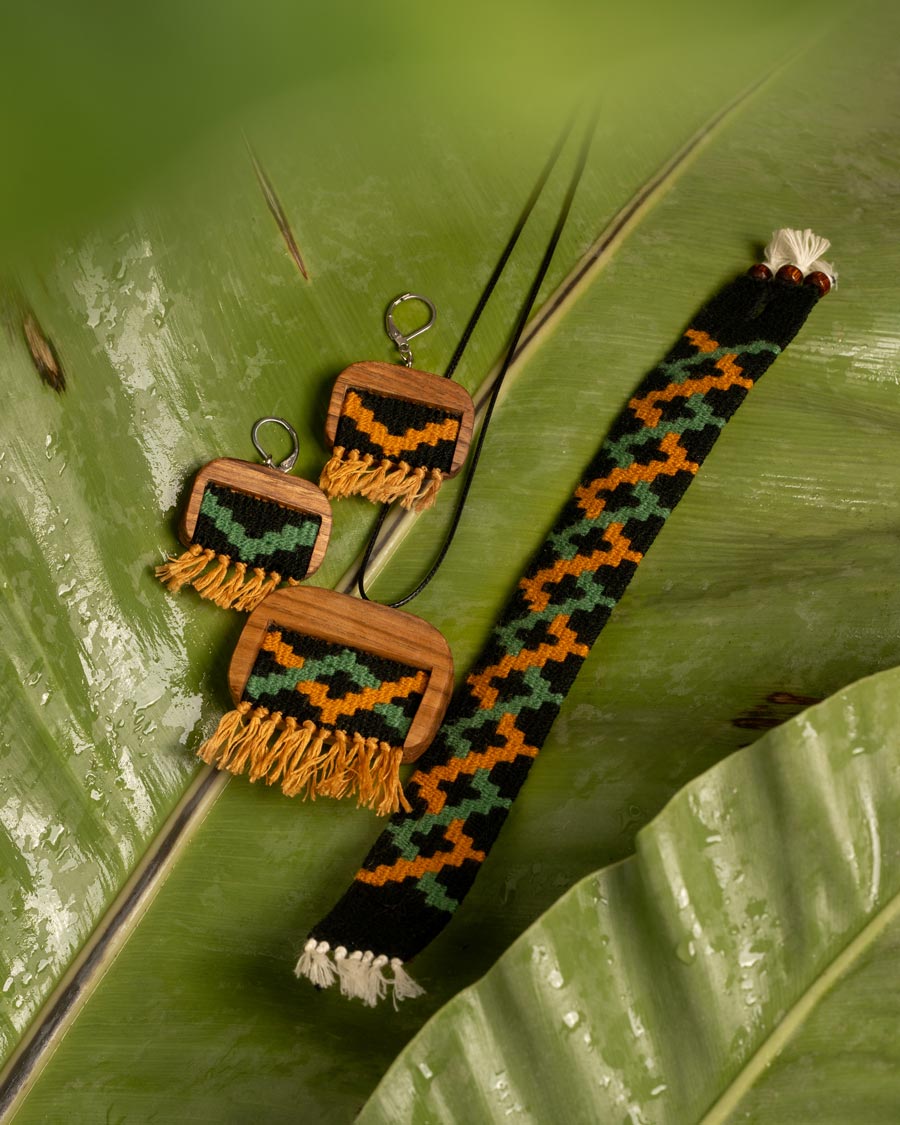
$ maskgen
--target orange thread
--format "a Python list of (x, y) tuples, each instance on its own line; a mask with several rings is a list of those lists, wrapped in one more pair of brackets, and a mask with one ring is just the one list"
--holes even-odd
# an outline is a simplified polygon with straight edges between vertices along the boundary
[[(333, 699), (329, 698), (329, 685), (321, 682), (299, 682), (294, 689), (307, 697), (314, 706), (319, 709), (321, 722), (333, 725), (340, 716), (352, 716), (359, 710), (368, 710), (380, 702), (387, 702), (399, 696), (407, 697), (414, 691), (424, 692), (427, 682), (427, 671), (421, 670), (414, 675), (383, 683), (377, 688), (365, 688), (360, 692)], [(273, 631), (266, 634), (261, 647), (273, 654), (280, 665), (287, 668), (303, 668), (304, 660), (282, 638), (281, 631)]]
[(589, 651), (587, 646), (578, 642), (577, 634), (568, 627), (568, 615), (560, 614), (548, 625), (548, 632), (557, 639), (556, 643), (543, 642), (534, 649), (524, 649), (515, 655), (508, 654), (498, 662), (476, 675), (469, 675), (467, 684), (483, 709), (490, 709), (495, 705), (499, 690), (492, 685), (496, 678), (504, 679), (514, 671), (522, 671), (530, 667), (542, 667), (550, 660), (561, 661), (571, 654), (586, 657)]
[(683, 334), (695, 348), (702, 353), (708, 353), (714, 351), (720, 346), (718, 342), (712, 338), (709, 334), (702, 330), (690, 328)]
[(303, 668), (304, 658), (298, 655), (288, 643), (284, 642), (280, 631), (272, 631), (265, 634), (261, 647), (265, 650), (273, 654), (280, 666), (287, 668)]
[(628, 403), (636, 417), (652, 428), (658, 424), (662, 416), (662, 410), (654, 406), (658, 402), (668, 402), (678, 397), (688, 398), (695, 394), (704, 394), (713, 389), (727, 390), (736, 385), (751, 389), (754, 382), (743, 375), (742, 369), (735, 364), (736, 353), (729, 353), (719, 359), (714, 366), (723, 373), (718, 376), (709, 375), (675, 384), (670, 384), (664, 389), (652, 391), (643, 399), (634, 398)]
[(591, 520), (597, 518), (606, 506), (606, 498), (598, 498), (598, 493), (611, 491), (623, 483), (633, 484), (642, 481), (651, 482), (661, 475), (674, 475), (680, 471), (697, 472), (698, 465), (688, 460), (686, 451), (679, 443), (681, 434), (671, 433), (664, 436), (658, 447), (660, 452), (666, 454), (667, 461), (654, 460), (648, 464), (633, 463), (625, 469), (616, 468), (607, 476), (596, 480), (585, 486), (580, 486), (575, 493), (579, 506)]
[(296, 685), (296, 690), (307, 697), (314, 706), (319, 709), (322, 722), (334, 725), (340, 716), (352, 716), (359, 710), (370, 710), (376, 703), (387, 702), (399, 696), (407, 697), (415, 691), (424, 692), (427, 681), (427, 674), (423, 669), (413, 676), (403, 677), (396, 681), (384, 683), (377, 688), (367, 688), (358, 693), (352, 693), (336, 699), (329, 699), (329, 685), (318, 682), (301, 682)]
[(454, 819), (447, 827), (444, 838), (453, 845), (452, 851), (443, 851), (431, 857), (418, 857), (414, 860), (401, 859), (390, 865), (381, 865), (373, 871), (363, 869), (357, 872), (356, 880), (370, 885), (381, 886), (388, 882), (401, 882), (409, 876), (419, 877), (428, 872), (437, 872), (448, 866), (460, 866), (467, 858), (482, 863), (485, 857), (485, 852), (473, 848), (473, 839), (462, 832), (465, 823), (464, 819)]
[[(587, 571), (594, 571), (603, 566), (617, 567), (624, 561), (639, 563), (643, 557), (642, 553), (630, 549), (631, 542), (623, 533), (623, 523), (613, 523), (605, 530), (603, 540), (610, 545), (607, 551), (596, 550), (590, 556), (577, 555), (571, 559), (560, 559), (551, 567), (545, 568), (530, 578), (523, 578), (519, 584), (525, 595), (531, 609), (536, 612), (544, 610), (550, 601), (553, 592), (545, 589), (547, 584), (557, 584), (567, 575), (577, 576)], [(587, 655), (587, 648), (577, 655)]]
[(377, 421), (373, 412), (365, 407), (357, 394), (350, 390), (345, 397), (342, 413), (351, 418), (372, 441), (383, 449), (386, 455), (395, 457), (406, 451), (413, 451), (421, 445), (425, 444), (433, 446), (442, 440), (455, 441), (458, 435), (460, 422), (458, 418), (449, 417), (440, 423), (428, 423), (422, 430), (409, 429), (401, 436), (394, 435), (381, 423)]
[(490, 770), (498, 763), (515, 761), (519, 756), (536, 757), (539, 749), (525, 743), (523, 733), (515, 726), (515, 716), (506, 712), (497, 723), (497, 735), (506, 739), (504, 746), (493, 746), (484, 751), (471, 752), (465, 757), (453, 757), (443, 764), (432, 768), (427, 772), (416, 770), (409, 779), (408, 785), (416, 785), (419, 796), (426, 800), (426, 813), (437, 814), (445, 807), (446, 794), (438, 785), (443, 781), (454, 782), (460, 775), (469, 776), (484, 768)]

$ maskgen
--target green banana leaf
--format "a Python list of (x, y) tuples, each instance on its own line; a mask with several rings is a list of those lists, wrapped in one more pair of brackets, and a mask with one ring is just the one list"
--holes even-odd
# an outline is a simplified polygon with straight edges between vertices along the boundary
[[(107, 71), (57, 44), (44, 58), (59, 80), (109, 106), (108, 132), (74, 134), (61, 100), (37, 99), (17, 120), (18, 149), (48, 161), (10, 170), (0, 225), (11, 265), (3, 296), (0, 364), (14, 404), (0, 419), (4, 665), (0, 839), (3, 984), (0, 1024), (4, 1101), (21, 1120), (182, 1118), (346, 1120), (430, 1013), (475, 978), (576, 879), (631, 852), (635, 834), (684, 782), (805, 704), (900, 659), (894, 573), (898, 520), (895, 269), (883, 236), (896, 220), (895, 89), (894, 12), (859, 23), (831, 4), (765, 5), (726, 20), (713, 4), (610, 14), (571, 0), (547, 24), (538, 4), (519, 6), (523, 43), (497, 13), (463, 10), (453, 27), (407, 4), (386, 22), (360, 20), (343, 57), (337, 17), (303, 27), (305, 68), (286, 74), (291, 35), (224, 14), (206, 50), (248, 51), (240, 73), (211, 75), (202, 97), (187, 97), (196, 53), (145, 35), (146, 67), (171, 77), (170, 130), (148, 128), (154, 105), (133, 38), (112, 24), (104, 41), (86, 16), (78, 42), (111, 58)], [(320, 432), (331, 377), (354, 359), (391, 357), (380, 314), (395, 293), (418, 288), (438, 302), (440, 325), (417, 343), (417, 363), (441, 370), (559, 126), (561, 104), (583, 85), (601, 93), (601, 122), (591, 162), (546, 286), (531, 345), (511, 374), (458, 538), (440, 575), (414, 608), (443, 630), (463, 671), (531, 553), (628, 392), (715, 288), (751, 260), (774, 225), (811, 226), (832, 238), (843, 280), (736, 418), (646, 562), (584, 671), (481, 879), (452, 927), (416, 964), (430, 995), (398, 1013), (370, 1013), (294, 982), (289, 970), (305, 931), (329, 905), (379, 828), (373, 816), (332, 802), (304, 805), (199, 771), (191, 754), (228, 703), (223, 674), (241, 622), (188, 595), (169, 599), (150, 571), (172, 546), (185, 481), (213, 456), (250, 456), (249, 426), (260, 414), (285, 414), (302, 431), (301, 474), (314, 478), (326, 455)], [(458, 375), (474, 392), (496, 361), (552, 220), (552, 198), (538, 212)], [(453, 489), (384, 553), (380, 598), (407, 589), (429, 563), (453, 506)], [(338, 584), (361, 548), (374, 513), (361, 500), (338, 504), (332, 546), (315, 583)], [(266, 207), (241, 128), (280, 195), (311, 276), (300, 276)], [(21, 334), (31, 314), (54, 345), (68, 383), (61, 395), (40, 381)], [(21, 10), (2, 81), (15, 82), (40, 30)], [(92, 155), (124, 135), (113, 178)], [(85, 159), (64, 161), (83, 134)]]
[(900, 912), (900, 669), (862, 680), (724, 761), (684, 787), (659, 816), (637, 835), (636, 855), (580, 881), (519, 938), (482, 980), (447, 1003), (400, 1055), (358, 1118), (360, 1125), (470, 1121), (714, 1123), (725, 1122), (889, 1122), (900, 1108), (900, 1000), (896, 987)]

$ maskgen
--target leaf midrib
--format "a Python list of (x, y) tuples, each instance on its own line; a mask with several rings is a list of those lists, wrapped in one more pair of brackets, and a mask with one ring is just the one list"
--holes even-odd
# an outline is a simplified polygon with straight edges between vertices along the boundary
[(900, 893), (898, 891), (856, 936), (828, 965), (787, 1012), (735, 1076), (726, 1089), (699, 1120), (697, 1125), (718, 1125), (729, 1120), (739, 1106), (742, 1099), (797, 1031), (801, 1029), (812, 1012), (832, 988), (853, 966), (862, 955), (881, 935), (890, 923), (900, 916)]

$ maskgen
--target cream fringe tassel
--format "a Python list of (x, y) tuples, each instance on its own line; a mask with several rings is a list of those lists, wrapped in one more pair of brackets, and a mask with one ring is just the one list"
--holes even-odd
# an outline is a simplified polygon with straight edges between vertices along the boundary
[(198, 749), (198, 756), (208, 763), (233, 774), (247, 773), (251, 781), (263, 780), (270, 785), (279, 782), (285, 795), (315, 799), (320, 796), (339, 798), (355, 794), (358, 806), (374, 809), (380, 816), (411, 810), (403, 792), (399, 771), (403, 751), (379, 740), (317, 726), (309, 720), (299, 724), (295, 718), (241, 701), (237, 708), (224, 715), (215, 733)]
[[(233, 563), (227, 555), (219, 554), (198, 544), (194, 544), (182, 554), (155, 568), (156, 576), (173, 592), (177, 592), (185, 585), (191, 585), (204, 598), (223, 608), (251, 611), (282, 582), (282, 577), (276, 572), (267, 572), (261, 568), (254, 568), (248, 577), (246, 564), (242, 562)], [(292, 586), (297, 584), (295, 580), (287, 579)]]
[(424, 466), (413, 470), (404, 460), (397, 463), (385, 458), (378, 465), (371, 454), (360, 455), (358, 450), (347, 451), (338, 445), (321, 473), (319, 485), (330, 499), (338, 499), (353, 495), (361, 495), (375, 502), (390, 503), (399, 500), (403, 509), (421, 512), (433, 506), (443, 480), (443, 473), (437, 469), (427, 470)]
[(815, 234), (811, 229), (799, 230), (783, 228), (773, 232), (772, 238), (764, 251), (764, 262), (774, 275), (784, 265), (794, 265), (805, 275), (811, 272), (820, 271), (830, 277), (836, 286), (837, 274), (832, 264), (822, 259), (822, 255), (827, 252), (831, 245), (829, 240)]
[[(359, 998), (368, 1006), (373, 1007), (391, 991), (395, 1009), (399, 1001), (420, 996), (426, 991), (405, 971), (401, 958), (389, 958), (383, 954), (377, 956), (371, 951), (355, 951), (351, 953), (343, 946), (336, 947), (332, 953), (329, 943), (309, 938), (295, 968), (295, 976), (308, 978), (318, 988), (327, 988), (338, 980), (341, 994), (350, 998)], [(394, 975), (390, 979), (382, 972), (389, 965)]]

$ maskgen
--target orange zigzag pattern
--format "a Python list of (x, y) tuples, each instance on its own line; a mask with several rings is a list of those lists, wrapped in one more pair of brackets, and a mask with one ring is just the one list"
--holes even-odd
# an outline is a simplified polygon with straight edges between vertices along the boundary
[(439, 786), (442, 781), (454, 781), (461, 775), (471, 776), (480, 769), (491, 770), (497, 763), (514, 761), (520, 756), (535, 758), (539, 750), (525, 743), (523, 733), (515, 726), (515, 717), (509, 712), (500, 717), (497, 727), (497, 735), (506, 739), (504, 746), (493, 746), (483, 751), (472, 751), (464, 757), (453, 757), (441, 765), (432, 767), (428, 772), (416, 770), (410, 778), (408, 784), (417, 786), (419, 796), (426, 800), (426, 813), (436, 814), (441, 812), (446, 802), (446, 794)]
[(708, 353), (714, 351), (720, 346), (719, 343), (703, 330), (690, 328), (683, 334), (695, 348), (702, 353)]
[(695, 394), (704, 394), (713, 389), (727, 390), (736, 385), (751, 389), (754, 382), (743, 375), (743, 371), (735, 362), (738, 353), (730, 353), (723, 356), (714, 365), (722, 374), (718, 376), (709, 375), (686, 380), (677, 384), (670, 384), (664, 389), (652, 391), (643, 399), (634, 398), (628, 403), (636, 417), (652, 428), (658, 424), (662, 416), (662, 410), (654, 406), (658, 402), (668, 402), (678, 397), (688, 398)]
[(433, 856), (424, 857), (420, 856), (413, 860), (401, 859), (390, 865), (381, 865), (373, 871), (363, 869), (357, 872), (355, 880), (375, 886), (382, 886), (388, 882), (401, 882), (409, 876), (418, 878), (428, 872), (437, 872), (449, 866), (460, 866), (467, 858), (482, 863), (486, 857), (484, 851), (473, 848), (473, 839), (462, 831), (466, 821), (461, 818), (452, 820), (446, 827), (444, 837), (454, 847), (449, 851), (442, 851)]
[(345, 397), (342, 413), (353, 419), (359, 429), (384, 450), (385, 456), (396, 457), (405, 452), (411, 452), (423, 445), (435, 445), (442, 440), (455, 441), (458, 435), (460, 422), (458, 418), (448, 417), (441, 423), (428, 423), (422, 430), (410, 429), (400, 436), (394, 435), (381, 423), (376, 419), (374, 413), (366, 408), (357, 394), (350, 390)]
[[(560, 559), (551, 567), (543, 569), (530, 578), (523, 578), (519, 584), (524, 593), (531, 609), (535, 612), (541, 612), (549, 603), (554, 591), (546, 589), (547, 584), (557, 584), (567, 575), (577, 576), (586, 571), (594, 571), (603, 566), (618, 567), (623, 560), (639, 563), (643, 557), (642, 553), (631, 549), (631, 542), (623, 533), (623, 523), (611, 523), (605, 531), (603, 538), (609, 545), (609, 551), (596, 550), (590, 555), (577, 555), (571, 559)], [(588, 655), (586, 651), (578, 655)]]
[(274, 655), (276, 660), (282, 667), (299, 669), (303, 667), (304, 658), (298, 655), (290, 645), (283, 641), (281, 632), (276, 631), (265, 634), (261, 647)]
[[(377, 688), (365, 688), (358, 692), (333, 699), (329, 698), (329, 685), (318, 682), (302, 682), (297, 684), (295, 690), (306, 696), (319, 711), (323, 723), (334, 725), (340, 717), (349, 717), (361, 710), (371, 710), (377, 703), (390, 701), (399, 697), (407, 697), (414, 691), (424, 692), (428, 674), (422, 669), (413, 676), (403, 677), (396, 681), (385, 682)], [(274, 654), (283, 667), (300, 668), (303, 664), (303, 658), (298, 656), (283, 640), (280, 632), (266, 634), (262, 647)]]
[(515, 656), (509, 654), (496, 664), (489, 667), (479, 674), (468, 676), (467, 684), (483, 709), (491, 709), (496, 703), (498, 690), (493, 683), (496, 678), (505, 679), (512, 671), (521, 671), (534, 666), (541, 667), (551, 660), (561, 662), (572, 653), (586, 658), (589, 649), (578, 641), (577, 634), (568, 627), (569, 615), (560, 614), (549, 625), (548, 632), (558, 639), (555, 643), (542, 642), (536, 649), (524, 649)]
[(647, 464), (634, 463), (625, 469), (616, 468), (608, 476), (592, 481), (588, 486), (579, 486), (575, 493), (579, 506), (589, 519), (596, 519), (605, 508), (607, 501), (605, 497), (598, 497), (599, 493), (613, 490), (621, 483), (633, 484), (642, 481), (651, 482), (661, 475), (674, 475), (681, 470), (695, 474), (700, 466), (687, 459), (687, 451), (679, 444), (681, 434), (669, 433), (659, 442), (658, 450), (668, 458), (664, 461), (655, 460)]

